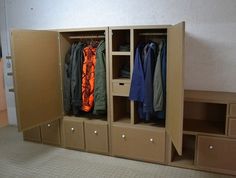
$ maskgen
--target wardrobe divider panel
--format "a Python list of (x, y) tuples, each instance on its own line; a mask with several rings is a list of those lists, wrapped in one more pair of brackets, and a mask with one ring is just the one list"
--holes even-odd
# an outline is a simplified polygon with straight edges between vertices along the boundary
[(40, 127), (37, 127), (30, 129), (23, 132), (23, 139), (27, 141), (39, 142), (40, 143), (42, 142), (41, 135)]
[(17, 114), (19, 132), (41, 125), (50, 121), (56, 120), (62, 117), (62, 102), (61, 85), (59, 63), (58, 64), (59, 56), (58, 33), (51, 31), (22, 30), (14, 30), (11, 34), (12, 56), (13, 62), (14, 84)]
[(183, 120), (183, 110), (184, 98), (183, 71), (184, 49), (185, 24), (186, 23), (182, 22), (167, 29), (167, 89), (166, 118), (166, 129), (179, 155), (182, 155)]

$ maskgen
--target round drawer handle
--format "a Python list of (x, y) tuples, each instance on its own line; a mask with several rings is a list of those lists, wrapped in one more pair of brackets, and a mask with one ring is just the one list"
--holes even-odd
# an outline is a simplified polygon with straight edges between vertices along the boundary
[(123, 134), (120, 136), (124, 139), (127, 137), (125, 136), (127, 135)]
[(213, 150), (214, 146), (213, 148), (213, 145), (209, 145), (209, 149), (212, 150)]
[(47, 124), (48, 127), (51, 127), (51, 124)]
[(73, 132), (76, 130), (72, 127), (71, 130)]
[(94, 134), (97, 135), (98, 133), (97, 129), (96, 131), (95, 129)]
[(154, 139), (152, 138), (150, 138), (150, 142), (153, 143), (154, 141)]

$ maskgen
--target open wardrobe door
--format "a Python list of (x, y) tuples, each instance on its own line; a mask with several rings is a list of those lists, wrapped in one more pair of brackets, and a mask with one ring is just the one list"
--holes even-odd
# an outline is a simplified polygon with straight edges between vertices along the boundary
[(166, 116), (166, 129), (169, 136), (179, 155), (182, 155), (182, 148), (183, 126), (183, 116), (184, 94), (184, 86), (183, 82), (184, 78), (183, 75), (184, 49), (185, 23), (183, 22), (168, 28), (167, 47), (167, 102), (166, 109), (167, 107)]
[(18, 126), (19, 131), (23, 131), (40, 125), (44, 123), (62, 118), (62, 99), (61, 82), (59, 64), (58, 32), (44, 31), (22, 30), (16, 30), (11, 32), (11, 41), (13, 66), (14, 86), (16, 103)]

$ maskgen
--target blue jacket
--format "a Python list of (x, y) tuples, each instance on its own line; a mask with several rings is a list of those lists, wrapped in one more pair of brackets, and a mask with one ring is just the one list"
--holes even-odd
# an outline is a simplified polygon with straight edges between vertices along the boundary
[(153, 111), (153, 79), (154, 69), (156, 61), (157, 51), (157, 44), (153, 42), (149, 42), (144, 48), (144, 44), (140, 44), (136, 49), (134, 66), (131, 84), (130, 93), (130, 99), (135, 101), (139, 101), (139, 114), (140, 118), (147, 120), (149, 120), (150, 115)]
[(150, 119), (150, 115), (153, 111), (153, 79), (155, 66), (156, 60), (157, 43), (150, 42), (149, 44), (148, 42), (148, 47), (146, 55), (144, 57), (144, 83), (145, 85), (144, 90), (144, 94), (143, 111), (146, 116), (145, 115), (145, 120), (149, 120)]
[(133, 71), (131, 84), (129, 96), (130, 100), (142, 102), (144, 101), (144, 75), (142, 61), (142, 53), (144, 46), (144, 44), (142, 43), (140, 44), (139, 44), (137, 48), (136, 48), (134, 64), (134, 67)]

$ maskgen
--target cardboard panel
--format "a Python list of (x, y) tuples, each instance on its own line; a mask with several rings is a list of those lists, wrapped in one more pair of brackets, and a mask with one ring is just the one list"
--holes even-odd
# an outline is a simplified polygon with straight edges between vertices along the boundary
[(107, 123), (96, 123), (96, 120), (94, 123), (86, 122), (85, 123), (85, 134), (86, 150), (90, 152), (93, 152), (106, 154), (109, 152), (108, 147), (108, 128)]
[(84, 150), (85, 146), (84, 141), (84, 134), (83, 121), (81, 121), (78, 117), (77, 120), (73, 120), (65, 119), (63, 120), (64, 124), (65, 142), (65, 147), (71, 148), (74, 149)]
[(230, 104), (230, 113), (228, 113), (232, 116), (236, 116), (236, 104)]
[(202, 136), (199, 136), (198, 140), (197, 159), (197, 166), (205, 168), (211, 170), (217, 169), (224, 170), (233, 171), (230, 173), (236, 174), (236, 141), (233, 139), (222, 138)]
[(23, 136), (24, 140), (29, 141), (41, 142), (41, 134), (40, 127), (36, 127), (34, 128), (33, 128), (23, 132)]
[(182, 143), (183, 121), (183, 114), (184, 94), (184, 90), (183, 79), (184, 81), (183, 72), (184, 49), (184, 33), (185, 26), (184, 22), (183, 22), (168, 28), (167, 36), (167, 96), (166, 128), (169, 135), (179, 155), (183, 154), (182, 153)]
[(42, 143), (54, 145), (59, 146), (61, 143), (60, 138), (61, 140), (60, 135), (60, 121), (58, 120), (42, 125), (40, 128), (41, 128)]
[(228, 134), (231, 138), (232, 137), (236, 138), (236, 118), (230, 118), (229, 121), (229, 127)]
[(12, 44), (12, 54), (14, 77), (14, 83), (16, 102), (18, 125), (20, 131), (29, 129), (50, 121), (58, 119), (62, 117), (62, 99), (61, 84), (59, 64), (58, 37), (58, 32), (40, 31), (18, 30), (11, 33)]
[(165, 131), (156, 129), (157, 130), (151, 130), (136, 128), (129, 128), (116, 126), (112, 126), (112, 154), (116, 156), (124, 157), (129, 158), (146, 161), (155, 162), (164, 162), (165, 160)]

